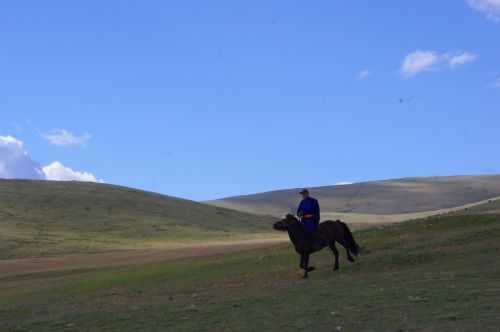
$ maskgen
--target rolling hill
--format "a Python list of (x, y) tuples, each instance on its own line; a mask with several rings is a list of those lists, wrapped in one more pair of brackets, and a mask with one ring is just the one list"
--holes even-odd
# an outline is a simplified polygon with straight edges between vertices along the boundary
[(185, 200), (118, 186), (92, 183), (32, 181), (24, 180), (0, 180), (0, 258), (53, 255), (63, 253), (90, 252), (149, 247), (161, 247), (176, 244), (211, 240), (215, 241), (240, 238), (254, 238), (271, 231), (269, 224), (272, 218), (253, 215)]
[[(500, 175), (486, 175), (484, 176), (463, 176), (412, 178), (366, 182), (347, 185), (341, 185), (310, 188), (313, 196), (320, 200), (322, 212), (325, 216), (340, 215), (363, 217), (367, 220), (371, 219), (375, 216), (382, 216), (399, 215), (398, 220), (410, 219), (414, 213), (419, 217), (428, 212), (449, 209), (486, 200), (500, 196)], [(294, 211), (299, 200), (298, 189), (289, 189), (242, 196), (230, 197), (206, 202), (212, 205), (257, 214), (280, 216), (287, 212)]]

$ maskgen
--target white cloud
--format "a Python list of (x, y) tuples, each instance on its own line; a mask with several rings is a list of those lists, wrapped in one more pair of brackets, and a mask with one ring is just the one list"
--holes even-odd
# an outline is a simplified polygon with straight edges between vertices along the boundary
[(62, 181), (71, 181), (94, 182), (103, 182), (98, 180), (92, 173), (76, 171), (70, 168), (65, 166), (58, 161), (56, 161), (42, 168), (47, 180)]
[(52, 144), (59, 146), (82, 146), (86, 144), (91, 138), (91, 134), (85, 133), (80, 136), (75, 135), (69, 131), (65, 129), (56, 129), (44, 134), (43, 132), (42, 137), (44, 138)]
[(353, 184), (353, 182), (343, 181), (339, 182), (338, 182), (335, 184), (336, 186), (349, 185)]
[(500, 21), (500, 0), (467, 0), (467, 3), (473, 8), (485, 14), (488, 18), (496, 21)]
[(477, 59), (477, 55), (469, 52), (441, 53), (430, 50), (417, 50), (405, 56), (400, 71), (404, 77), (409, 78), (426, 71), (442, 69), (447, 66), (452, 69), (456, 69), (460, 66), (473, 62)]
[(61, 163), (56, 161), (42, 168), (37, 162), (32, 159), (25, 149), (23, 142), (11, 136), (0, 136), (0, 178), (13, 179), (28, 179), (45, 180), (68, 181), (101, 182), (92, 173), (77, 171), (65, 166)]
[(369, 70), (365, 69), (361, 71), (360, 71), (357, 76), (357, 79), (360, 80), (366, 80), (371, 74), (371, 72)]
[(436, 66), (439, 61), (439, 56), (436, 52), (432, 51), (417, 50), (407, 55), (403, 61), (401, 68), (402, 74), (406, 77), (411, 77), (416, 75), (420, 73), (431, 69)]
[(445, 55), (446, 60), (447, 60), (450, 67), (453, 68), (473, 62), (477, 59), (477, 55), (467, 52), (463, 52), (453, 55)]
[(10, 136), (0, 136), (0, 178), (15, 179), (13, 178), (24, 179), (44, 179), (45, 177), (39, 164), (34, 161), (25, 150), (22, 142), (14, 137)]

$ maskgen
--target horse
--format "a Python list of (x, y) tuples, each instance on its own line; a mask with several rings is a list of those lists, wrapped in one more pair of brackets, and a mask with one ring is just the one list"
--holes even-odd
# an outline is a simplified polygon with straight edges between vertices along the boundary
[(316, 235), (306, 229), (300, 221), (293, 215), (287, 214), (284, 219), (273, 224), (275, 230), (288, 232), (290, 239), (294, 246), (296, 251), (300, 256), (300, 268), (304, 270), (304, 274), (303, 278), (308, 278), (308, 273), (315, 270), (314, 266), (309, 266), (309, 256), (314, 253), (328, 246), (335, 256), (334, 271), (339, 270), (339, 253), (335, 244), (337, 242), (345, 248), (349, 262), (355, 262), (354, 257), (358, 256), (359, 252), (359, 247), (347, 225), (343, 222), (339, 220), (334, 221), (330, 220), (320, 223)]

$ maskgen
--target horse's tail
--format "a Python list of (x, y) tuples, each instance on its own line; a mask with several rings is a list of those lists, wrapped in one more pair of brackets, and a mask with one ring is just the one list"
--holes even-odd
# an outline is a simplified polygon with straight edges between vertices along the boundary
[(339, 222), (343, 227), (345, 232), (344, 233), (344, 239), (347, 245), (348, 249), (354, 256), (358, 256), (359, 252), (359, 246), (356, 242), (354, 238), (352, 233), (347, 225), (343, 222), (339, 221)]

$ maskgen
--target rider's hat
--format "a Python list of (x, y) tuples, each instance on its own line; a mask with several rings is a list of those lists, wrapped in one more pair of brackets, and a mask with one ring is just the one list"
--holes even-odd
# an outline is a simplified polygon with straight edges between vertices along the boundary
[(308, 189), (304, 189), (306, 188), (303, 189), (298, 193), (303, 194), (309, 194), (309, 193)]

